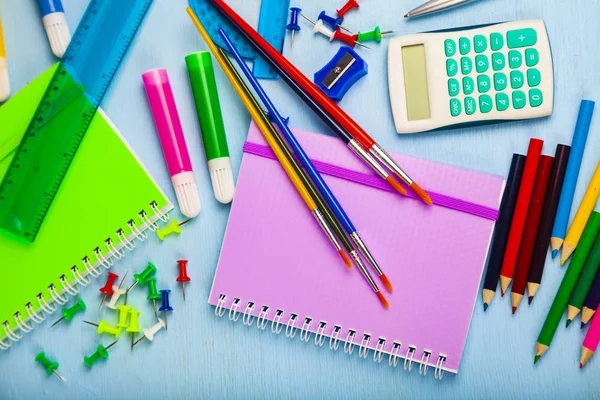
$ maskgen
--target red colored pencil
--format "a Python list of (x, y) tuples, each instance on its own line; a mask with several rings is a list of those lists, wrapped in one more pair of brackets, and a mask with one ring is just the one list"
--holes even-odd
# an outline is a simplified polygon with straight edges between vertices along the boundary
[(500, 273), (501, 291), (503, 297), (512, 280), (523, 232), (535, 179), (535, 177), (543, 145), (543, 140), (532, 138), (529, 145), (527, 156), (518, 196), (512, 223)]
[(534, 249), (545, 197), (553, 161), (553, 157), (542, 155), (540, 158), (530, 202), (517, 261), (515, 276), (511, 291), (512, 303), (512, 313), (514, 314), (524, 295)]

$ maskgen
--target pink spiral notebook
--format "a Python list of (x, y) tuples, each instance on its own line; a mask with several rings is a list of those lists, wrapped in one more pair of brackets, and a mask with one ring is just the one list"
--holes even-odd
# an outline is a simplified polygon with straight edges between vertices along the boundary
[(384, 309), (356, 267), (348, 270), (318, 226), (253, 123), (245, 147), (236, 192), (210, 296), (209, 303), (216, 306), (215, 313), (264, 329), (268, 326), (275, 333), (283, 333), (335, 349), (342, 346), (347, 353), (356, 352), (366, 359), (370, 354), (378, 362), (385, 360), (395, 367), (401, 361), (406, 370), (418, 365), (421, 374), (435, 368), (435, 376), (441, 378), (445, 370), (457, 374), (504, 185), (504, 178), (403, 155), (392, 155), (432, 197), (434, 205), (429, 207), (414, 198), (404, 197), (394, 192), (355, 157), (342, 141), (322, 135), (295, 131), (298, 139), (345, 209), (394, 287), (394, 293), (389, 293), (380, 285), (390, 304), (389, 310)]

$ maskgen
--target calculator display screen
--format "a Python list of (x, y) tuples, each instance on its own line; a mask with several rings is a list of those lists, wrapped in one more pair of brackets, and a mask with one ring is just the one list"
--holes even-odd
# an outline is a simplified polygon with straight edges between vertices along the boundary
[(402, 47), (402, 56), (407, 112), (407, 119), (410, 121), (428, 119), (430, 118), (430, 106), (429, 102), (428, 89), (426, 65), (424, 45), (411, 45)]

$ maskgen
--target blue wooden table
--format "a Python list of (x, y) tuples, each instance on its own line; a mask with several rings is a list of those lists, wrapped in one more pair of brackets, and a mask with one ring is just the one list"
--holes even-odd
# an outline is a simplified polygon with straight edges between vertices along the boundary
[[(169, 72), (200, 188), (203, 209), (198, 220), (179, 236), (162, 242), (152, 237), (114, 267), (117, 273), (140, 270), (149, 259), (159, 266), (159, 287), (171, 286), (173, 308), (168, 332), (161, 332), (153, 343), (141, 343), (132, 354), (126, 340), (110, 349), (110, 359), (89, 370), (83, 365), (83, 356), (92, 353), (100, 340), (92, 329), (79, 320), (49, 329), (49, 322), (36, 329), (8, 351), (0, 353), (0, 398), (80, 399), (85, 398), (360, 398), (555, 398), (559, 397), (596, 398), (600, 392), (600, 359), (593, 359), (582, 372), (577, 368), (583, 333), (576, 325), (558, 330), (552, 348), (534, 368), (534, 342), (564, 271), (556, 261), (548, 262), (542, 286), (532, 306), (522, 305), (514, 317), (510, 311), (510, 299), (497, 297), (486, 314), (477, 302), (459, 375), (447, 375), (442, 382), (397, 368), (367, 360), (295, 340), (216, 317), (207, 300), (230, 207), (216, 203), (212, 194), (183, 56), (206, 48), (185, 12), (186, 0), (155, 0), (103, 106), (164, 190), (175, 200), (143, 89), (141, 74), (150, 68), (165, 67)], [(525, 152), (531, 135), (546, 139), (545, 154), (553, 154), (557, 143), (570, 143), (580, 98), (600, 99), (598, 39), (600, 35), (600, 2), (587, 0), (484, 0), (462, 8), (414, 21), (404, 21), (402, 15), (422, 1), (363, 0), (359, 11), (349, 13), (343, 25), (365, 31), (379, 24), (383, 30), (396, 29), (399, 34), (517, 19), (545, 19), (553, 50), (555, 74), (555, 111), (551, 118), (461, 130), (403, 136), (394, 133), (387, 91), (386, 42), (369, 51), (359, 50), (369, 64), (369, 73), (349, 92), (340, 105), (388, 149), (506, 176), (512, 152)], [(34, 0), (0, 0), (12, 85), (15, 92), (56, 61), (51, 55)], [(250, 118), (218, 67), (217, 78), (230, 149), (236, 175)], [(296, 33), (293, 50), (286, 46), (285, 54), (309, 77), (329, 61), (339, 46), (313, 35), (308, 24), (301, 20), (302, 31)], [(284, 114), (290, 115), (293, 127), (324, 133), (327, 129), (281, 81), (263, 83)], [(592, 126), (574, 202), (579, 202), (600, 156), (599, 115)], [(66, 384), (45, 375), (33, 359), (42, 348), (60, 362), (60, 372), (69, 380)], [(174, 280), (177, 258), (189, 258), (190, 285), (186, 288), (187, 300), (184, 304)], [(324, 6), (331, 14), (343, 1), (294, 0), (293, 5), (302, 7), (306, 16), (315, 17)], [(100, 281), (84, 290), (83, 297), (90, 307), (84, 318), (99, 321)], [(63, 0), (70, 27), (74, 30), (88, 2), (84, 0)], [(230, 1), (252, 24), (256, 24), (260, 0)], [(151, 310), (142, 290), (131, 295), (129, 303)], [(13, 265), (23, 269), (24, 280), (28, 266)], [(5, 285), (19, 285), (19, 282), (1, 282)]]

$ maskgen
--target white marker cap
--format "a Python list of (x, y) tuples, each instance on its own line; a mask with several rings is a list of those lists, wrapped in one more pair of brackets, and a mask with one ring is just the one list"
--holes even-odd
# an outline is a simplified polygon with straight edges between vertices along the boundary
[(217, 158), (208, 161), (208, 165), (215, 197), (218, 201), (224, 204), (230, 203), (233, 199), (235, 188), (231, 164), (229, 157), (223, 157)]
[(6, 101), (10, 95), (10, 84), (8, 72), (8, 68), (6, 58), (0, 58), (0, 102)]
[(71, 40), (71, 35), (66, 20), (64, 12), (53, 12), (42, 17), (42, 21), (47, 34), (48, 38), (53, 53), (57, 58), (62, 58)]
[(190, 218), (194, 218), (199, 214), (201, 207), (200, 201), (194, 174), (191, 170), (187, 172), (184, 172), (171, 176), (172, 183), (175, 190), (176, 195), (181, 213)]

